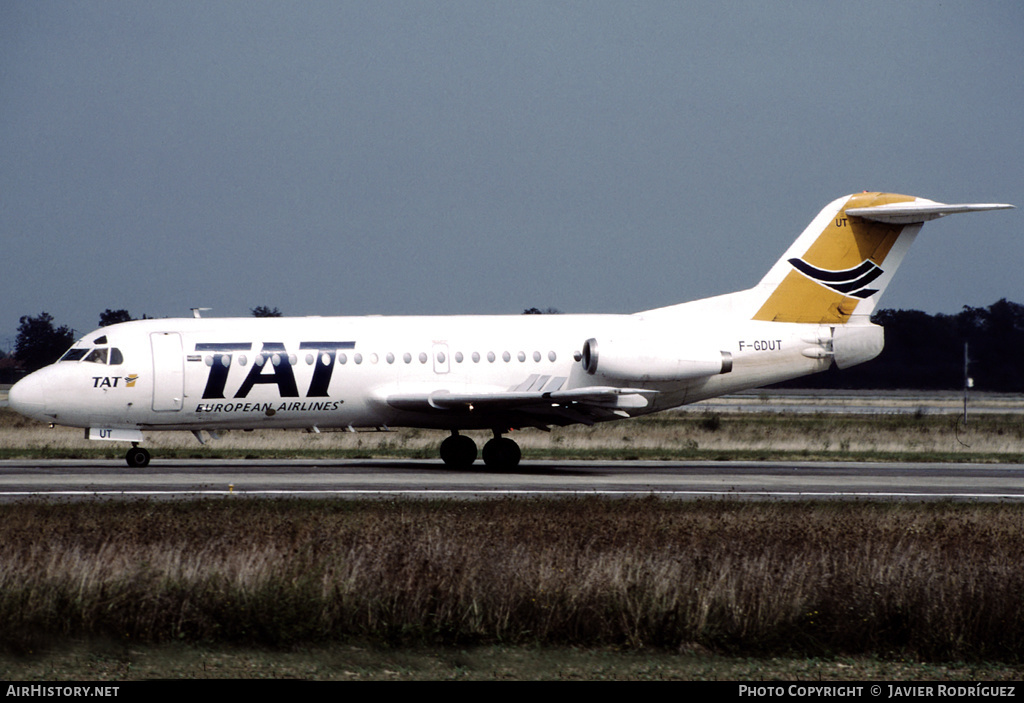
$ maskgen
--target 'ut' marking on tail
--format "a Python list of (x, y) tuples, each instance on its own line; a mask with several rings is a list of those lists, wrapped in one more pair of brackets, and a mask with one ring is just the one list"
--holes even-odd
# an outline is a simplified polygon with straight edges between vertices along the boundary
[(858, 266), (852, 268), (840, 270), (830, 270), (817, 267), (799, 258), (791, 258), (787, 261), (799, 272), (814, 281), (834, 291), (855, 297), (865, 299), (878, 292), (878, 289), (866, 287), (884, 273), (883, 269), (873, 262), (867, 259), (863, 260)]

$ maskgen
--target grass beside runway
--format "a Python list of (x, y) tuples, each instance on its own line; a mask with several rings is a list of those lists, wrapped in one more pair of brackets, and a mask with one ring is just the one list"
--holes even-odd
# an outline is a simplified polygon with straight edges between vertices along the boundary
[(0, 505), (0, 649), (12, 655), (44, 651), (64, 643), (92, 639), (130, 647), (175, 644), (286, 649), (359, 645), (377, 648), (577, 647), (764, 657), (870, 657), (888, 661), (1024, 663), (1024, 568), (1024, 510), (1009, 504), (742, 503), (725, 501), (595, 500), (402, 501), (214, 500), (173, 503), (25, 503)]
[[(829, 460), (1018, 463), (1024, 460), (1024, 413), (988, 413), (971, 416), (966, 427), (958, 416), (920, 412), (899, 414), (748, 412), (706, 411), (700, 412), (673, 412), (587, 427), (553, 428), (550, 433), (530, 429), (510, 434), (522, 446), (524, 459), (659, 460)], [(267, 430), (227, 432), (201, 446), (188, 432), (149, 432), (145, 444), (157, 461), (161, 458), (319, 458), (358, 459), (381, 458), (436, 459), (443, 432), (400, 428), (394, 432), (367, 433)], [(53, 428), (25, 419), (9, 410), (0, 410), (0, 458), (104, 458), (123, 461), (126, 443), (85, 440), (81, 429)], [(490, 435), (485, 432), (470, 432), (481, 448)]]

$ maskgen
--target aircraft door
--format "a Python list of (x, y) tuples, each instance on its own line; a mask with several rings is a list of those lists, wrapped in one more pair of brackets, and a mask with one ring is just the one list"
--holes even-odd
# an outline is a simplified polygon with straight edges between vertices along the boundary
[(175, 332), (151, 333), (151, 342), (153, 358), (153, 400), (152, 407), (154, 411), (179, 411), (183, 408), (184, 384), (183, 357), (181, 335)]
[(448, 373), (450, 369), (450, 365), (448, 347), (447, 343), (434, 343), (432, 348), (434, 371), (439, 374), (444, 374)]

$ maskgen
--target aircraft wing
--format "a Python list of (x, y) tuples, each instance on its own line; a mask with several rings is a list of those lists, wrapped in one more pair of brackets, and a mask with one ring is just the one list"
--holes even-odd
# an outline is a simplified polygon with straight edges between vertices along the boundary
[(429, 393), (391, 394), (386, 396), (387, 404), (397, 409), (416, 412), (476, 416), (482, 419), (494, 416), (496, 423), (545, 428), (548, 425), (565, 425), (579, 423), (590, 425), (611, 417), (630, 417), (629, 409), (646, 408), (657, 391), (644, 389), (597, 386), (565, 390), (518, 390), (529, 385), (529, 381), (513, 389), (501, 392), (463, 392), (453, 393), (446, 390), (437, 390)]

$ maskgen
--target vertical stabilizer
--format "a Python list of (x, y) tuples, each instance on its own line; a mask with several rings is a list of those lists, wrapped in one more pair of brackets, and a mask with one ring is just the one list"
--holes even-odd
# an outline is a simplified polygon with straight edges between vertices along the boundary
[(909, 196), (888, 193), (866, 192), (838, 199), (825, 207), (758, 285), (757, 289), (763, 291), (764, 299), (752, 319), (766, 321), (829, 324), (845, 324), (854, 315), (870, 315), (924, 222), (953, 213), (1009, 208), (1013, 206), (998, 204), (948, 205)]

